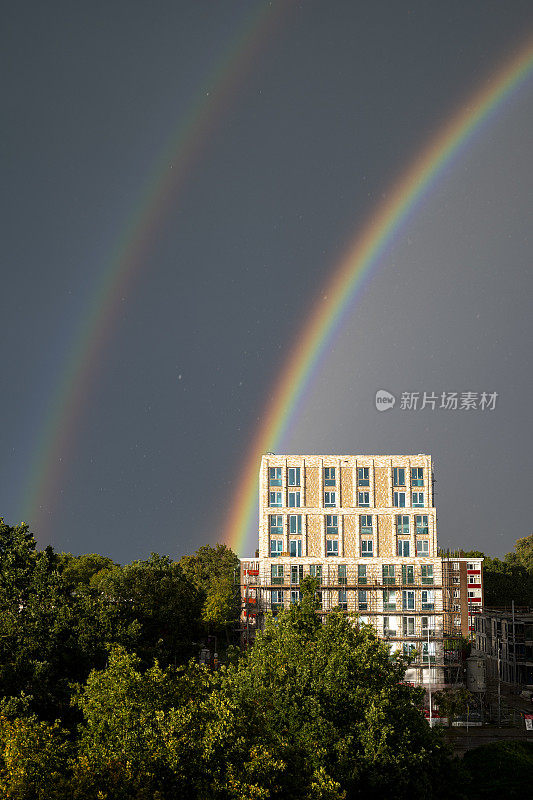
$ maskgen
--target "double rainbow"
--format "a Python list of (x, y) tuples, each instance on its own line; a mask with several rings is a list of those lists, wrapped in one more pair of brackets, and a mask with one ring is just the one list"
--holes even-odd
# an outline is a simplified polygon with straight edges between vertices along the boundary
[(242, 553), (248, 536), (255, 533), (252, 528), (257, 506), (257, 482), (261, 454), (279, 449), (303, 398), (320, 364), (322, 356), (351, 310), (365, 281), (379, 264), (379, 260), (395, 235), (452, 161), (471, 141), (473, 137), (527, 81), (533, 71), (533, 41), (529, 41), (515, 56), (494, 74), (442, 128), (405, 172), (378, 207), (368, 223), (358, 235), (327, 281), (327, 288), (321, 292), (309, 320), (298, 336), (282, 372), (273, 397), (264, 411), (261, 422), (248, 451), (231, 505), (223, 538), (237, 553)]

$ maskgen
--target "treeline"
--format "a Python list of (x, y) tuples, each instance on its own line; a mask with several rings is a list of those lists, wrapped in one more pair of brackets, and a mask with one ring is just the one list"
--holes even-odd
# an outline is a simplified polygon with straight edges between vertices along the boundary
[[(267, 617), (266, 628), (244, 654), (230, 644), (240, 606), (233, 577), (239, 561), (226, 546), (206, 547), (176, 562), (156, 554), (123, 567), (100, 555), (75, 556), (38, 549), (29, 528), (0, 523), (0, 797), (12, 800), (340, 800), (356, 798), (475, 798), (483, 796), (482, 770), (470, 773), (450, 757), (441, 735), (430, 729), (422, 713), (423, 691), (402, 683), (408, 661), (377, 639), (372, 627), (332, 612), (322, 624), (316, 612), (318, 584), (310, 577), (302, 581), (302, 601), (274, 618)], [(216, 635), (225, 651), (220, 669), (214, 670), (198, 664), (198, 650)]]
[(484, 585), (484, 599), (486, 607), (510, 607), (512, 600), (518, 606), (533, 606), (533, 534), (517, 540), (514, 551), (505, 555), (503, 560), (486, 556), (482, 551), (461, 551), (462, 555), (484, 557), (483, 567)]

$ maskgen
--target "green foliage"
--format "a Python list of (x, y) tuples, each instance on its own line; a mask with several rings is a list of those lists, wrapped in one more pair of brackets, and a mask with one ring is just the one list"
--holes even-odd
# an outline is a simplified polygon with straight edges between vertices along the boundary
[(6, 800), (66, 800), (70, 797), (68, 767), (72, 747), (67, 738), (66, 732), (61, 729), (58, 723), (50, 724), (40, 721), (34, 716), (12, 720), (0, 715), (0, 796)]
[(531, 795), (531, 784), (533, 773), (533, 742), (529, 741), (504, 741), (485, 745), (466, 752), (463, 759), (463, 766), (468, 776), (468, 781), (465, 787), (468, 792), (468, 797), (474, 800), (496, 800), (503, 797), (507, 800), (521, 800)]
[(61, 553), (59, 556), (59, 569), (66, 584), (75, 587), (82, 585), (86, 586), (93, 585), (94, 580), (102, 570), (107, 570), (117, 566), (110, 558), (96, 554), (87, 554), (78, 556), (74, 556), (69, 553)]
[(192, 644), (198, 633), (198, 622), (201, 611), (201, 598), (194, 586), (187, 578), (179, 564), (167, 557), (152, 553), (149, 560), (137, 561), (123, 567), (115, 567), (98, 573), (97, 588), (116, 610), (125, 626), (139, 625), (139, 633), (134, 648), (147, 665), (156, 657), (163, 664), (182, 664), (193, 652)]
[(218, 544), (214, 547), (207, 545), (203, 546), (193, 555), (186, 555), (180, 559), (179, 564), (188, 580), (195, 586), (201, 599), (202, 606), (201, 617), (207, 629), (207, 633), (215, 632), (219, 633), (225, 631), (228, 635), (228, 626), (232, 625), (239, 618), (240, 610), (240, 601), (238, 581), (240, 562), (235, 553), (225, 545)]
[(448, 726), (451, 728), (455, 717), (467, 713), (469, 704), (471, 703), (473, 698), (470, 692), (465, 687), (458, 687), (440, 690), (434, 693), (433, 698), (434, 702), (439, 710), (440, 716), (448, 719)]

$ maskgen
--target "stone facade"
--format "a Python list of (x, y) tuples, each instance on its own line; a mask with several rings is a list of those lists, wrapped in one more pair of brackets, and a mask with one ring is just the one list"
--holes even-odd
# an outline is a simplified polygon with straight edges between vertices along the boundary
[(299, 599), (299, 583), (303, 576), (314, 573), (321, 580), (321, 609), (323, 614), (334, 608), (358, 615), (361, 620), (374, 626), (378, 635), (389, 640), (392, 650), (416, 651), (415, 659), (405, 678), (416, 683), (443, 683), (443, 620), (442, 561), (437, 554), (436, 512), (433, 503), (432, 457), (425, 455), (266, 455), (262, 458), (259, 476), (259, 556), (255, 559), (242, 559), (242, 577), (245, 635), (250, 638), (268, 610), (274, 613)]

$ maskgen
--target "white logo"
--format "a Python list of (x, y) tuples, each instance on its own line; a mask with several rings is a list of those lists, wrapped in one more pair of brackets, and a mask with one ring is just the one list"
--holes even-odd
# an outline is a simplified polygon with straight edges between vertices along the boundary
[(394, 395), (385, 390), (377, 390), (375, 397), (375, 406), (378, 411), (385, 411), (389, 410), (394, 407), (396, 400)]

